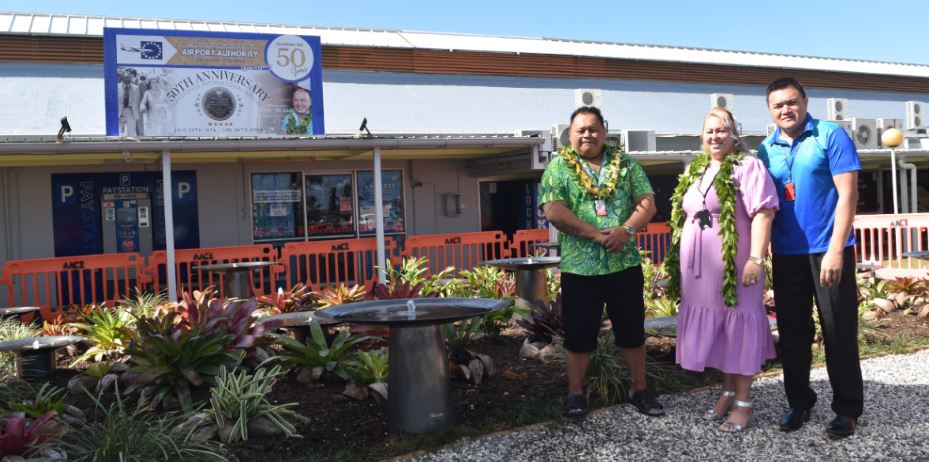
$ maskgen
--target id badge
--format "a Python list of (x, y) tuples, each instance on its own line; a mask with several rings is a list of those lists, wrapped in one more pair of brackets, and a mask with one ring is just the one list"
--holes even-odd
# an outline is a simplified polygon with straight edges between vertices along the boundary
[(607, 216), (607, 208), (605, 200), (597, 199), (595, 202), (595, 208), (597, 216), (602, 217)]
[(784, 184), (785, 200), (790, 202), (794, 201), (796, 197), (795, 188), (793, 182)]

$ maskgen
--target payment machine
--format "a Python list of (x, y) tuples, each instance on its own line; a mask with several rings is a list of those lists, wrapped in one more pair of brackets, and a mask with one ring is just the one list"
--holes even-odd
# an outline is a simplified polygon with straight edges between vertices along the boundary
[(148, 193), (119, 193), (101, 195), (103, 219), (102, 228), (104, 253), (125, 253), (136, 252), (148, 256), (152, 251), (151, 199)]

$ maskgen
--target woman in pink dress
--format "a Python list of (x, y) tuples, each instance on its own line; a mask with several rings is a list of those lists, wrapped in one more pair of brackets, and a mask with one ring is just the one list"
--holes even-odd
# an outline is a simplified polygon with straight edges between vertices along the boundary
[(685, 370), (702, 371), (707, 367), (722, 371), (722, 396), (704, 416), (708, 420), (726, 420), (718, 428), (723, 431), (736, 432), (748, 427), (752, 418), (751, 382), (765, 361), (776, 356), (763, 302), (764, 278), (764, 260), (768, 250), (772, 220), (778, 204), (775, 187), (764, 166), (757, 158), (746, 156), (731, 112), (717, 107), (704, 118), (702, 136), (704, 153), (696, 158), (682, 177), (673, 199), (672, 224), (679, 251), (671, 260), (679, 263), (679, 274), (672, 274), (672, 287), (678, 288), (681, 296), (678, 318), (677, 361)]

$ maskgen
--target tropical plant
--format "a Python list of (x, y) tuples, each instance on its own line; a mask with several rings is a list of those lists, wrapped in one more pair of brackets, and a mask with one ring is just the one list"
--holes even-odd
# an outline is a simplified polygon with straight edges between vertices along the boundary
[(216, 378), (216, 384), (210, 389), (210, 400), (211, 408), (207, 411), (220, 429), (231, 423), (231, 429), (225, 443), (248, 440), (248, 421), (261, 417), (268, 419), (288, 437), (301, 437), (289, 419), (309, 423), (308, 419), (296, 413), (290, 408), (297, 405), (296, 403), (273, 405), (268, 402), (266, 397), (282, 372), (280, 366), (275, 366), (269, 370), (262, 368), (257, 369), (253, 376), (246, 371), (228, 372), (224, 366)]
[(377, 349), (379, 350), (362, 351), (356, 352), (352, 360), (347, 364), (347, 368), (350, 380), (362, 385), (369, 385), (375, 383), (386, 383), (388, 379), (389, 358), (386, 349)]
[(562, 298), (560, 292), (553, 301), (545, 303), (538, 303), (534, 305), (525, 319), (519, 319), (515, 322), (527, 332), (530, 341), (541, 341), (545, 343), (551, 343), (554, 336), (564, 336), (564, 324), (562, 316)]
[(181, 313), (173, 312), (158, 318), (140, 318), (137, 323), (139, 339), (131, 344), (128, 351), (131, 355), (130, 361), (134, 364), (132, 370), (138, 374), (134, 387), (145, 387), (152, 390), (149, 406), (153, 408), (158, 406), (167, 395), (176, 396), (184, 409), (190, 409), (192, 405), (191, 388), (215, 383), (215, 377), (223, 366), (232, 367), (240, 363), (244, 356), (244, 350), (234, 347), (235, 335), (226, 332), (207, 329), (205, 325), (195, 324), (189, 327), (178, 321)]
[(886, 280), (879, 280), (872, 284), (868, 280), (860, 280), (858, 285), (859, 293), (859, 298), (864, 300), (885, 299), (889, 296), (889, 293)]
[(312, 310), (315, 306), (317, 302), (315, 293), (309, 290), (308, 286), (301, 282), (297, 282), (291, 289), (285, 291), (281, 286), (278, 291), (269, 296), (260, 296), (256, 299), (260, 306), (266, 309), (271, 314), (276, 314)]
[(13, 401), (6, 404), (10, 410), (23, 413), (30, 418), (36, 419), (50, 412), (61, 414), (66, 406), (67, 392), (64, 388), (54, 386), (49, 383), (45, 383), (41, 387), (33, 396), (19, 401)]
[(63, 314), (58, 314), (52, 322), (44, 320), (41, 322), (43, 323), (41, 334), (44, 336), (62, 336), (73, 335), (77, 333), (78, 329), (71, 325), (70, 322), (74, 322), (75, 320), (68, 321)]
[(648, 299), (645, 300), (646, 314), (647, 317), (664, 317), (677, 316), (679, 305), (677, 301), (673, 300), (666, 295), (661, 295), (656, 298)]
[(169, 304), (167, 294), (163, 291), (157, 293), (149, 292), (145, 292), (136, 288), (135, 297), (123, 299), (117, 304), (137, 318), (142, 317), (152, 317), (163, 311), (171, 310), (165, 306)]
[(7, 416), (5, 431), (0, 437), (0, 457), (13, 456), (21, 456), (41, 442), (55, 433), (54, 427), (45, 425), (56, 416), (56, 411), (50, 411), (28, 422), (24, 413), (17, 412)]
[(492, 337), (499, 336), (505, 328), (509, 326), (514, 317), (525, 315), (529, 313), (531, 309), (513, 305), (489, 313), (483, 316), (483, 321), (480, 326), (481, 330), (484, 335)]
[[(38, 336), (41, 331), (30, 324), (20, 322), (18, 319), (0, 319), (0, 341), (6, 341), (23, 339)], [(0, 352), (0, 377), (10, 377), (15, 375), (15, 357), (13, 353), (9, 352)]]
[(555, 299), (561, 295), (561, 273), (554, 270), (554, 268), (548, 268), (546, 271), (546, 278), (547, 300), (552, 301), (557, 300)]
[(85, 375), (95, 378), (99, 380), (109, 373), (112, 368), (112, 365), (107, 363), (100, 362), (90, 364), (84, 372)]
[(886, 289), (890, 292), (902, 292), (909, 296), (924, 296), (929, 294), (929, 288), (926, 284), (926, 280), (922, 278), (910, 277), (898, 277), (886, 284)]
[(112, 359), (122, 356), (131, 341), (136, 337), (133, 327), (136, 320), (128, 310), (118, 307), (111, 309), (104, 307), (98, 307), (84, 315), (81, 321), (72, 323), (72, 326), (82, 331), (82, 335), (94, 343), (85, 353), (78, 357), (76, 361), (83, 361), (91, 358), (95, 361), (101, 361), (107, 358)]
[(448, 267), (430, 277), (424, 276), (428, 271), (428, 261), (425, 257), (411, 258), (402, 258), (399, 270), (389, 265), (385, 268), (378, 267), (386, 272), (388, 282), (376, 284), (371, 294), (367, 295), (369, 299), (395, 299), (429, 297), (436, 297), (442, 293), (445, 279), (455, 272), (453, 267)]
[(314, 293), (320, 309), (330, 308), (328, 307), (363, 301), (365, 298), (365, 290), (363, 286), (355, 285), (350, 288), (342, 283), (333, 288), (328, 288)]
[(191, 432), (179, 432), (175, 430), (188, 416), (181, 414), (158, 415), (141, 408), (127, 410), (119, 393), (115, 393), (115, 401), (104, 407), (100, 396), (93, 398), (99, 419), (75, 421), (70, 431), (46, 442), (45, 446), (65, 451), (69, 460), (94, 461), (145, 462), (155, 460), (198, 461), (223, 461), (228, 460), (220, 448), (211, 443), (194, 438)]
[(231, 348), (236, 348), (244, 350), (246, 358), (254, 355), (257, 348), (262, 348), (271, 344), (273, 340), (265, 335), (266, 331), (273, 330), (280, 326), (279, 322), (269, 322), (259, 323), (253, 315), (258, 306), (258, 302), (254, 299), (242, 300), (224, 300), (216, 298), (209, 298), (196, 294), (192, 297), (185, 293), (184, 300), (178, 305), (178, 310), (181, 314), (180, 327), (188, 329), (198, 326), (206, 336), (232, 336)]
[(639, 249), (644, 283), (643, 288), (645, 300), (661, 297), (667, 293), (667, 281), (669, 277), (664, 270), (664, 264), (655, 265), (650, 257), (651, 252), (643, 249)]
[(470, 354), (467, 351), (468, 347), (476, 341), (484, 336), (481, 327), (483, 321), (481, 317), (475, 317), (449, 323), (443, 325), (444, 335), (449, 356), (449, 358), (458, 362), (467, 363), (463, 358), (470, 358)]
[(14, 377), (0, 382), (0, 408), (10, 410), (10, 403), (17, 403), (29, 400), (35, 397), (36, 391), (30, 383), (24, 380)]
[(348, 380), (349, 376), (347, 368), (349, 350), (360, 343), (375, 338), (368, 336), (351, 336), (350, 332), (340, 331), (329, 343), (318, 321), (313, 320), (310, 324), (310, 334), (305, 344), (286, 336), (278, 334), (272, 334), (283, 347), (283, 351), (268, 359), (268, 361), (280, 361), (292, 366), (316, 369), (320, 374), (327, 373), (334, 375), (344, 380)]
[(470, 270), (462, 270), (458, 273), (467, 279), (469, 288), (472, 296), (482, 298), (490, 298), (511, 300), (515, 299), (515, 279), (513, 275), (500, 268), (485, 265), (476, 267)]

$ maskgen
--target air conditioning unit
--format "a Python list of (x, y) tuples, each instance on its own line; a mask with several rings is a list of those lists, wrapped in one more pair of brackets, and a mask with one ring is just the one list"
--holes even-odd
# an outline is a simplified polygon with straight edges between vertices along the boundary
[(771, 136), (777, 129), (777, 125), (775, 124), (767, 124), (766, 127), (766, 136)]
[(827, 101), (827, 119), (835, 121), (840, 120), (848, 120), (848, 100), (843, 98), (829, 98)]
[(903, 119), (885, 118), (876, 119), (877, 133), (878, 143), (879, 147), (885, 147), (882, 142), (881, 137), (884, 131), (890, 128), (896, 128), (902, 130), (903, 124)]
[(598, 89), (575, 89), (575, 107), (590, 106), (602, 108), (602, 92)]
[(828, 121), (838, 125), (845, 130), (850, 139), (854, 140), (854, 134), (852, 128), (852, 122), (849, 120), (830, 120)]
[(570, 135), (570, 124), (553, 124), (550, 134), (552, 150), (556, 151), (563, 146), (571, 146)]
[(608, 132), (608, 133), (605, 139), (605, 144), (608, 145), (621, 148), (623, 147), (622, 138), (622, 132)]
[(734, 111), (734, 95), (726, 93), (714, 93), (710, 95), (710, 110), (717, 108), (717, 107), (729, 110), (730, 112)]
[(852, 138), (855, 144), (857, 149), (877, 149), (879, 144), (877, 132), (876, 119), (852, 118), (851, 121), (853, 134)]
[(625, 140), (625, 152), (651, 152), (656, 151), (656, 136), (654, 130), (622, 130), (622, 139)]
[(513, 135), (521, 137), (539, 137), (544, 140), (543, 144), (539, 145), (535, 154), (530, 153), (530, 170), (544, 170), (551, 158), (552, 145), (550, 132), (545, 130), (517, 130)]
[(926, 125), (926, 115), (925, 111), (926, 107), (925, 103), (917, 101), (906, 101), (906, 111), (905, 128), (907, 131), (923, 129)]

